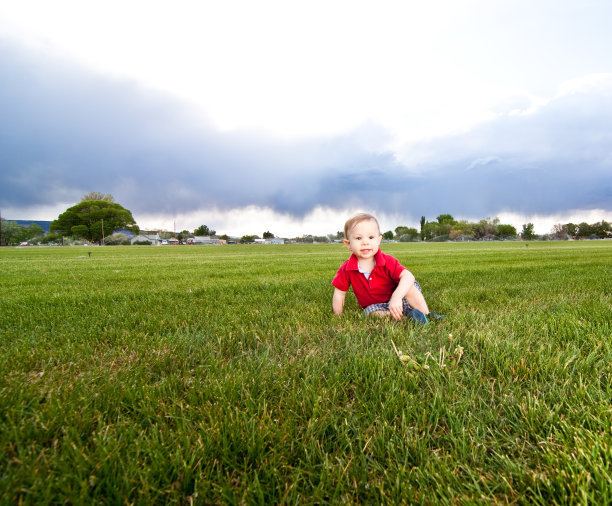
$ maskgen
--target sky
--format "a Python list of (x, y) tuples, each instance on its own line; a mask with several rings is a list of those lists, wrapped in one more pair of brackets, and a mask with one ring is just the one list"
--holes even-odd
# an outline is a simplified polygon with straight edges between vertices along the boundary
[(288, 0), (162, 1), (0, 0), (0, 211), (5, 219), (52, 220), (90, 191), (109, 193), (131, 212), (141, 229), (192, 230), (201, 224), (230, 235), (273, 233), (285, 237), (335, 233), (355, 211), (376, 213), (384, 231), (403, 225), (417, 227), (421, 216), (433, 222), (440, 213), (471, 221), (496, 217), (520, 230), (523, 223), (534, 223), (536, 233), (548, 233), (556, 223), (612, 220), (612, 30), (612, 2), (605, 0), (462, 0), (296, 1)]

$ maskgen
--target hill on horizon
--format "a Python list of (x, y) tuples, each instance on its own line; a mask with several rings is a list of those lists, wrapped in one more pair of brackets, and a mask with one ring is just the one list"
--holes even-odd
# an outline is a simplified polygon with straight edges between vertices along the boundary
[(34, 223), (38, 225), (44, 229), (46, 234), (50, 232), (50, 227), (51, 221), (35, 220), (21, 220), (7, 219), (7, 221), (9, 221), (14, 222), (23, 227), (27, 227), (31, 224)]

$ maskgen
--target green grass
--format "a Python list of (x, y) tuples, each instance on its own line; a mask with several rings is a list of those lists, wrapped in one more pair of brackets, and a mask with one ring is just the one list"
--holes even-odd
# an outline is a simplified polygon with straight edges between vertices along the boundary
[[(612, 296), (612, 241), (558, 243), (400, 244), (382, 245), (417, 276), (431, 309), (448, 317), (430, 326), (363, 318), (353, 296), (349, 294), (344, 316), (331, 315), (331, 279), (348, 252), (340, 245), (284, 246), (49, 248), (0, 249), (0, 503), (256, 503), (516, 503), (561, 504), (612, 503)], [(398, 360), (391, 342), (429, 368), (413, 369)], [(458, 345), (465, 350), (458, 362)]]

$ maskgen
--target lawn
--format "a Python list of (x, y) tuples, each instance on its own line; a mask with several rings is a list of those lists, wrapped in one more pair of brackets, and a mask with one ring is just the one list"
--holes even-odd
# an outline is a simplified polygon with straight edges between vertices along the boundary
[[(332, 316), (330, 281), (348, 252), (340, 245), (42, 248), (0, 248), (0, 503), (181, 503), (470, 503), (612, 503), (612, 241), (581, 242), (384, 244), (382, 250), (394, 255), (417, 276), (431, 309), (447, 318), (426, 326), (363, 317), (351, 293), (343, 317)], [(414, 360), (401, 363), (393, 344)]]

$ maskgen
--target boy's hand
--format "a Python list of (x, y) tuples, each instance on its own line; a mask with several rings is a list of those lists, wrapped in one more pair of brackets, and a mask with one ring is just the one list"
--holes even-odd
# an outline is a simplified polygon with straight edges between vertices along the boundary
[(392, 317), (396, 320), (400, 320), (403, 315), (403, 301), (401, 297), (392, 297), (389, 301), (389, 311)]

